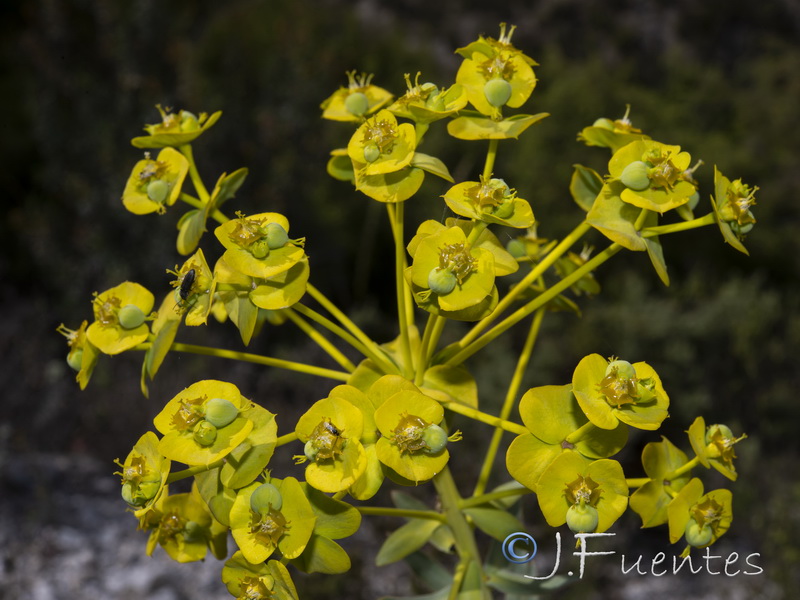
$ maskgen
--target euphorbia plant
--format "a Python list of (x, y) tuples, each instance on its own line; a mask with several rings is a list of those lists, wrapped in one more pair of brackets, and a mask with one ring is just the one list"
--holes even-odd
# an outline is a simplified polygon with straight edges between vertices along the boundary
[[(572, 379), (520, 390), (545, 313), (577, 309), (577, 297), (600, 292), (593, 272), (622, 249), (647, 253), (660, 279), (669, 283), (660, 240), (667, 235), (716, 224), (729, 244), (745, 253), (742, 238), (753, 227), (754, 188), (725, 177), (715, 168), (710, 212), (696, 218), (700, 196), (689, 154), (678, 146), (655, 141), (624, 118), (600, 118), (578, 135), (585, 144), (611, 150), (606, 174), (577, 164), (568, 189), (582, 213), (574, 230), (559, 241), (537, 236), (548, 222), (532, 200), (521, 196), (496, 161), (501, 142), (525, 134), (548, 114), (509, 113), (525, 104), (535, 87), (534, 61), (512, 45), (513, 28), (502, 25), (499, 39), (482, 37), (457, 51), (464, 59), (453, 84), (441, 85), (406, 76), (407, 92), (397, 99), (367, 76), (348, 73), (349, 83), (323, 102), (323, 116), (350, 128), (346, 144), (332, 151), (327, 171), (365, 195), (353, 201), (384, 203), (393, 236), (397, 338), (375, 341), (309, 281), (314, 262), (305, 253), (305, 238), (291, 238), (289, 221), (265, 202), (258, 214), (226, 213), (223, 206), (243, 187), (247, 169), (222, 174), (209, 192), (196, 166), (192, 146), (221, 116), (159, 109), (163, 122), (145, 127), (148, 135), (134, 138), (133, 146), (149, 150), (135, 165), (123, 192), (123, 205), (134, 215), (175, 210), (179, 200), (191, 208), (180, 218), (176, 249), (187, 259), (169, 271), (175, 278), (155, 311), (154, 293), (128, 281), (94, 295), (94, 320), (73, 331), (61, 326), (70, 346), (68, 360), (84, 389), (101, 354), (144, 352), (141, 386), (145, 394), (168, 352), (188, 352), (239, 360), (334, 382), (326, 398), (312, 399), (297, 423), (285, 423), (257, 393), (217, 379), (193, 382), (164, 402), (164, 408), (121, 465), (122, 496), (149, 535), (148, 554), (159, 544), (178, 562), (202, 560), (208, 551), (225, 561), (221, 578), (236, 598), (296, 598), (288, 565), (305, 572), (340, 573), (350, 569), (349, 554), (335, 541), (357, 532), (362, 515), (388, 515), (409, 520), (388, 537), (377, 557), (378, 565), (400, 560), (427, 544), (456, 556), (453, 578), (435, 597), (490, 597), (490, 588), (533, 593), (540, 589), (511, 575), (497, 552), (480, 552), (475, 528), (498, 540), (524, 528), (511, 507), (519, 497), (535, 493), (545, 522), (580, 533), (607, 532), (630, 506), (646, 528), (668, 524), (670, 542), (686, 541), (684, 553), (713, 544), (732, 524), (732, 500), (728, 490), (707, 491), (691, 471), (701, 465), (736, 480), (734, 444), (740, 441), (727, 426), (696, 420), (688, 429), (692, 459), (665, 438), (647, 444), (642, 453), (643, 476), (630, 479), (614, 456), (627, 444), (630, 428), (657, 432), (667, 415), (671, 400), (654, 367), (633, 357), (607, 358), (591, 352), (577, 364)], [(246, 346), (260, 329), (291, 323), (302, 330), (340, 366), (336, 369), (175, 341), (181, 326), (205, 326), (209, 320), (234, 324)], [(484, 413), (468, 360), (518, 324), (528, 331), (498, 415)], [(483, 170), (458, 183), (441, 160), (420, 151), (429, 128), (442, 124), (456, 141), (488, 146)], [(484, 423), (486, 435), (467, 442), (482, 451), (482, 465), (471, 495), (463, 497), (456, 488), (450, 467), (462, 461), (461, 433), (448, 425), (455, 414)], [(407, 224), (404, 202), (442, 202), (417, 193), (429, 174), (447, 182), (440, 197), (455, 216)], [(371, 500), (382, 486), (417, 486), (433, 484), (439, 500), (430, 507), (406, 494), (395, 494), (396, 508), (349, 503)], [(486, 490), (505, 431), (517, 435), (506, 449), (506, 484)], [(594, 256), (576, 249), (593, 229), (611, 241)], [(473, 324), (457, 342), (442, 347), (442, 331), (454, 320)], [(517, 231), (508, 244), (499, 242), (498, 227)], [(339, 348), (343, 343), (362, 357), (356, 365)], [(179, 494), (175, 483), (191, 477), (192, 485)], [(679, 217), (662, 225), (659, 220), (670, 210)], [(216, 261), (210, 269), (200, 242)], [(304, 465), (303, 481), (290, 462)], [(236, 548), (226, 547), (229, 530)], [(289, 445), (294, 453), (274, 452)]]

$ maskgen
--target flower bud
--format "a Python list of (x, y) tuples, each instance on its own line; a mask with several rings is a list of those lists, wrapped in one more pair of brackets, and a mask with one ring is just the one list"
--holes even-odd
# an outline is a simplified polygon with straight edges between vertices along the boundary
[(488, 80), (484, 86), (484, 94), (489, 103), (493, 106), (498, 107), (505, 105), (511, 96), (512, 92), (512, 88), (510, 83), (504, 79), (500, 78)]
[(685, 538), (688, 544), (695, 547), (702, 547), (708, 545), (712, 540), (713, 536), (713, 532), (710, 526), (706, 523), (702, 528), (693, 518), (688, 521), (685, 530)]
[(365, 145), (363, 151), (364, 159), (367, 163), (371, 163), (377, 160), (380, 156), (380, 150), (377, 145), (373, 143), (368, 143), (370, 144)]
[(439, 295), (446, 295), (453, 291), (455, 287), (457, 279), (455, 275), (448, 269), (442, 269), (435, 267), (430, 272), (428, 276), (428, 284), (431, 291)]
[(250, 253), (257, 259), (263, 259), (269, 254), (270, 250), (269, 245), (266, 239), (262, 238), (253, 243), (249, 248)]
[(228, 400), (221, 398), (213, 398), (205, 404), (205, 420), (218, 428), (225, 427), (235, 420), (239, 413), (239, 409)]
[(423, 433), (422, 438), (426, 445), (425, 452), (431, 454), (436, 454), (444, 449), (448, 441), (446, 432), (439, 426), (435, 424), (430, 424)]
[(282, 497), (277, 487), (270, 483), (264, 483), (255, 489), (250, 497), (250, 506), (254, 513), (265, 514), (269, 512), (270, 508), (279, 511), (282, 507)]
[(121, 308), (118, 313), (118, 320), (120, 325), (125, 329), (135, 329), (144, 323), (146, 317), (142, 310), (137, 305), (130, 304)]
[(366, 95), (361, 92), (353, 92), (346, 98), (344, 103), (346, 110), (355, 116), (362, 116), (369, 110), (369, 101)]
[(650, 186), (650, 180), (648, 176), (648, 168), (647, 164), (641, 161), (634, 161), (626, 166), (623, 170), (620, 176), (620, 181), (627, 187), (636, 191), (642, 191), (646, 189)]
[(585, 533), (594, 532), (597, 527), (599, 520), (599, 515), (596, 508), (588, 504), (576, 504), (569, 507), (566, 516), (566, 522), (571, 531), (578, 533)]
[(200, 445), (205, 447), (213, 444), (217, 437), (217, 428), (209, 422), (205, 420), (200, 420), (195, 426), (193, 432), (193, 439)]
[(82, 363), (83, 351), (82, 349), (78, 349), (68, 354), (67, 361), (68, 365), (75, 371), (80, 371)]
[(152, 181), (148, 184), (146, 189), (148, 198), (153, 201), (160, 204), (164, 202), (169, 194), (169, 184), (165, 181), (158, 179)]
[(266, 227), (265, 237), (270, 250), (274, 250), (282, 247), (288, 242), (288, 235), (285, 229), (279, 223), (269, 223)]

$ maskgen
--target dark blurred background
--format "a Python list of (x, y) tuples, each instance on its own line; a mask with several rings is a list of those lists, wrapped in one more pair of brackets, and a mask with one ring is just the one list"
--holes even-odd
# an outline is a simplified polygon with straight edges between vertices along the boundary
[[(66, 341), (54, 331), (59, 322), (73, 328), (91, 317), (90, 295), (126, 280), (138, 281), (160, 296), (170, 290), (164, 271), (182, 260), (174, 249), (178, 206), (163, 216), (134, 217), (119, 202), (128, 173), (142, 153), (128, 144), (145, 123), (158, 122), (157, 103), (198, 112), (223, 110), (223, 118), (195, 144), (195, 157), (208, 186), (223, 172), (247, 166), (251, 174), (228, 210), (283, 212), (307, 243), (313, 282), (381, 342), (393, 338), (392, 252), (383, 207), (325, 175), (328, 151), (345, 145), (352, 128), (320, 119), (319, 103), (346, 81), (345, 70), (375, 73), (374, 83), (402, 95), (405, 71), (448, 86), (461, 60), (452, 52), (483, 34), (496, 37), (501, 20), (518, 26), (512, 42), (539, 62), (537, 88), (524, 110), (552, 115), (519, 140), (501, 143), (496, 171), (531, 202), (544, 238), (565, 235), (583, 216), (567, 192), (574, 162), (604, 170), (608, 152), (576, 143), (576, 133), (599, 117), (620, 118), (630, 102), (634, 124), (661, 142), (679, 144), (706, 164), (699, 172), (703, 213), (707, 210), (714, 164), (726, 175), (759, 186), (756, 227), (746, 240), (750, 258), (736, 252), (711, 228), (663, 238), (672, 286), (662, 286), (644, 254), (622, 253), (598, 271), (603, 295), (579, 301), (584, 315), (549, 314), (525, 385), (566, 384), (578, 359), (591, 352), (647, 361), (657, 369), (673, 402), (663, 433), (688, 453), (685, 430), (698, 414), (749, 435), (738, 447), (740, 479), (732, 484), (704, 471), (707, 490), (722, 484), (734, 490), (734, 526), (718, 545), (721, 554), (759, 552), (765, 573), (757, 577), (622, 577), (606, 572), (554, 594), (573, 598), (667, 598), (692, 589), (692, 597), (783, 598), (786, 590), (800, 589), (800, 479), (797, 475), (800, 371), (795, 363), (800, 347), (800, 243), (798, 214), (800, 137), (800, 4), (790, 0), (696, 2), (543, 0), (534, 2), (282, 0), (178, 1), (32, 0), (0, 3), (0, 87), (3, 217), (0, 221), (0, 341), (4, 366), (0, 375), (0, 597), (224, 598), (216, 564), (177, 566), (163, 555), (141, 562), (145, 538), (118, 498), (112, 459), (125, 456), (166, 400), (198, 378), (226, 378), (274, 412), (285, 429), (312, 402), (327, 395), (329, 381), (186, 355), (169, 356), (147, 399), (139, 393), (140, 356), (102, 357), (87, 391), (80, 392), (66, 363)], [(371, 558), (385, 531), (370, 524), (353, 548), (353, 577), (297, 577), (305, 597), (365, 597), (416, 591), (404, 568), (374, 571)], [(519, 331), (471, 359), (485, 411), (497, 410), (525, 332)], [(442, 158), (458, 181), (477, 177), (486, 144), (454, 142), (441, 127), (427, 135), (422, 151)], [(331, 361), (288, 325), (267, 329), (249, 345), (254, 352), (329, 366)], [(631, 553), (680, 552), (666, 543), (666, 528), (641, 531), (631, 513), (616, 526)], [(410, 222), (445, 216), (440, 198), (447, 185), (429, 176), (421, 193), (407, 204)], [(214, 324), (200, 331), (181, 331), (182, 340), (239, 349), (242, 344), (230, 325)], [(453, 456), (470, 491), (483, 445), (471, 443)], [(637, 452), (657, 435), (632, 435), (625, 472), (638, 477)], [(210, 235), (202, 244), (212, 261), (220, 254)], [(534, 500), (527, 500), (532, 529), (540, 519)]]

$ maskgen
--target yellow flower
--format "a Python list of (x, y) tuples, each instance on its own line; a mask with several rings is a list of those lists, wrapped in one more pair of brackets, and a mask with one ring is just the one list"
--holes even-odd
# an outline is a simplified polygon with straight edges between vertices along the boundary
[(219, 110), (209, 117), (206, 113), (201, 113), (199, 117), (184, 109), (175, 114), (170, 108), (164, 109), (159, 105), (155, 105), (163, 120), (159, 123), (146, 125), (144, 128), (148, 135), (134, 138), (131, 143), (138, 148), (148, 148), (179, 147), (190, 143), (215, 124), (222, 114)]
[(155, 212), (162, 214), (166, 212), (166, 206), (172, 206), (177, 200), (180, 195), (183, 182), (188, 172), (189, 166), (188, 160), (179, 152), (172, 148), (163, 148), (155, 160), (151, 159), (149, 152), (145, 153), (145, 158), (136, 163), (126, 184), (122, 198), (125, 208), (135, 214), (146, 214)]
[(372, 75), (362, 74), (356, 77), (356, 71), (354, 70), (346, 73), (348, 77), (348, 86), (341, 88), (323, 102), (321, 106), (323, 110), (323, 118), (338, 121), (362, 122), (363, 118), (377, 110), (392, 100), (392, 94), (386, 90), (371, 84)]
[(358, 128), (349, 141), (347, 149), (348, 155), (354, 163), (357, 178), (361, 176), (383, 175), (399, 171), (411, 163), (416, 145), (416, 135), (414, 126), (408, 123), (399, 124), (393, 114), (387, 110), (381, 110), (374, 116), (368, 119)]
[(130, 349), (145, 341), (150, 333), (146, 321), (154, 305), (154, 295), (139, 284), (127, 281), (96, 296), (93, 300), (93, 308), (95, 320), (86, 331), (87, 339), (103, 353), (114, 355)]

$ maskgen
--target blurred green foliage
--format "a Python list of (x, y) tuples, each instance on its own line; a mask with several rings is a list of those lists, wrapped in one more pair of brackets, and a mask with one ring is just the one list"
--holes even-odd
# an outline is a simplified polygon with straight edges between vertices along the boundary
[[(412, 67), (434, 82), (452, 82), (457, 62), (452, 50), (505, 21), (519, 26), (513, 42), (538, 61), (539, 84), (527, 109), (553, 114), (521, 141), (501, 146), (504, 178), (532, 203), (542, 237), (562, 236), (582, 217), (566, 189), (574, 162), (604, 170), (607, 153), (579, 145), (572, 134), (599, 117), (620, 118), (630, 102), (632, 122), (663, 142), (678, 144), (708, 163), (698, 172), (704, 204), (712, 189), (713, 162), (726, 174), (759, 187), (756, 228), (746, 241), (751, 257), (736, 254), (711, 228), (666, 239), (665, 253), (673, 285), (663, 290), (644, 255), (622, 255), (597, 274), (605, 293), (582, 304), (584, 317), (548, 316), (541, 342), (549, 351), (535, 358), (527, 384), (566, 382), (579, 357), (591, 351), (655, 364), (673, 401), (669, 437), (678, 440), (693, 414), (704, 414), (708, 423), (721, 419), (750, 436), (737, 493), (772, 465), (797, 460), (800, 372), (793, 363), (800, 349), (800, 171), (793, 164), (800, 152), (800, 5), (789, 2), (608, 1), (468, 2), (297, 0), (174, 1), (34, 0), (0, 5), (0, 87), (3, 217), (0, 223), (0, 349), (3, 353), (4, 427), (0, 429), (0, 450), (88, 451), (106, 459), (121, 454), (161, 401), (143, 401), (138, 393), (138, 366), (124, 359), (102, 362), (88, 392), (80, 397), (63, 360), (67, 348), (53, 330), (61, 320), (74, 327), (90, 315), (90, 294), (127, 279), (167, 292), (165, 269), (179, 261), (168, 235), (149, 237), (150, 228), (172, 229), (178, 216), (133, 218), (121, 208), (120, 195), (130, 168), (142, 155), (127, 144), (144, 123), (157, 121), (156, 102), (198, 112), (223, 110), (223, 117), (195, 151), (207, 179), (245, 165), (251, 173), (236, 202), (244, 212), (271, 210), (285, 213), (296, 231), (307, 237), (314, 284), (355, 314), (378, 340), (394, 336), (383, 328), (381, 297), (392, 285), (391, 255), (381, 207), (324, 174), (328, 153), (347, 133), (319, 119), (319, 103), (345, 81), (346, 69), (375, 73), (375, 83), (402, 94), (404, 73)], [(262, 394), (308, 403), (323, 396), (287, 375), (237, 373), (227, 378)], [(777, 527), (764, 510), (788, 510), (780, 490), (765, 485), (769, 498), (745, 494), (736, 524), (739, 535), (755, 535), (760, 527)], [(442, 158), (457, 180), (476, 175), (485, 147), (476, 143), (471, 154), (453, 156), (444, 137), (429, 136), (425, 151)], [(508, 366), (501, 352), (476, 359), (484, 403), (501, 396), (497, 371)], [(439, 184), (425, 182), (430, 201), (409, 203), (410, 219), (444, 218)], [(160, 383), (169, 395), (202, 368), (196, 359), (185, 359)], [(756, 540), (789, 548), (800, 531), (797, 521)], [(275, 331), (269, 353), (291, 358), (293, 338), (291, 332)], [(771, 557), (789, 585), (796, 548)], [(236, 347), (236, 336), (211, 330), (216, 342)], [(229, 365), (203, 366), (204, 376)]]

